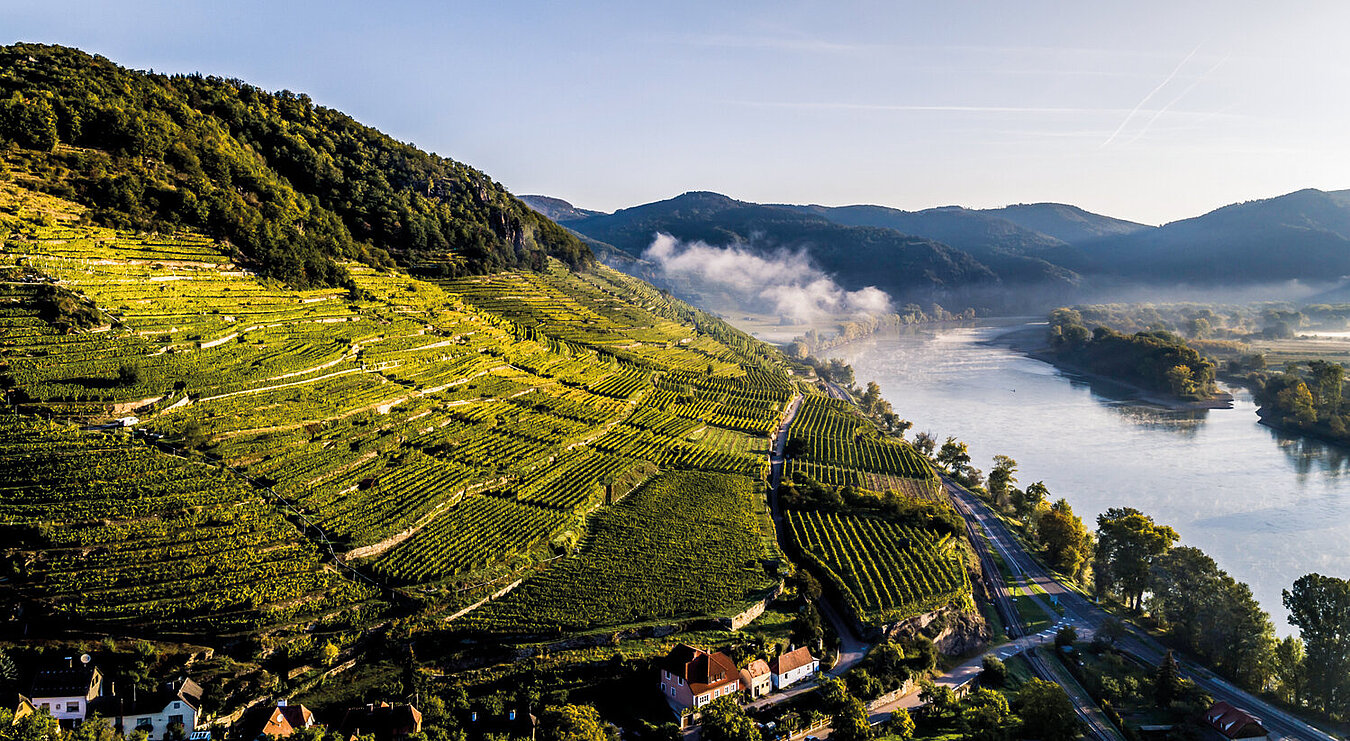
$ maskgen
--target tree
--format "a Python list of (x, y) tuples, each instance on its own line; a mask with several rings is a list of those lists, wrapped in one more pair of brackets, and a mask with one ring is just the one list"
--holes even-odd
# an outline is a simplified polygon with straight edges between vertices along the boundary
[(873, 733), (869, 722), (867, 709), (860, 699), (851, 696), (846, 698), (842, 704), (832, 716), (830, 737), (839, 741), (866, 741), (872, 737)]
[(870, 414), (875, 414), (878, 410), (878, 406), (882, 401), (881, 390), (878, 384), (874, 381), (869, 381), (860, 401), (860, 406), (865, 413)]
[(1343, 386), (1345, 368), (1339, 364), (1323, 360), (1314, 360), (1307, 363), (1316, 394), (1316, 408), (1320, 418), (1330, 418), (1339, 414), (1342, 402)]
[(1156, 561), (1152, 569), (1150, 589), (1153, 595), (1150, 604), (1154, 615), (1183, 647), (1193, 652), (1249, 690), (1261, 690), (1269, 679), (1275, 641), (1273, 626), (1246, 584), (1240, 583), (1218, 567), (1214, 560), (1195, 547), (1173, 547)]
[(1299, 578), (1290, 589), (1283, 592), (1283, 604), (1290, 611), (1289, 622), (1299, 628), (1304, 648), (1306, 697), (1313, 706), (1327, 713), (1344, 717), (1350, 714), (1350, 581), (1312, 573)]
[(1176, 364), (1166, 371), (1166, 377), (1173, 394), (1180, 396), (1186, 396), (1193, 395), (1197, 389), (1192, 369), (1184, 364)]
[(884, 691), (880, 681), (864, 669), (859, 668), (849, 673), (846, 679), (846, 684), (852, 696), (868, 701), (872, 700), (881, 695)]
[(1039, 509), (1041, 505), (1049, 500), (1049, 491), (1043, 481), (1037, 481), (1027, 486), (1020, 496), (1016, 496), (1013, 501), (1017, 514), (1021, 519), (1026, 520)]
[(933, 455), (936, 444), (936, 437), (930, 432), (925, 431), (916, 433), (913, 443), (913, 446), (917, 452), (927, 458), (931, 459)]
[(731, 696), (722, 696), (702, 709), (702, 738), (712, 741), (760, 741), (760, 735), (753, 721), (748, 717), (743, 709)]
[(1063, 688), (1056, 684), (1034, 677), (1019, 689), (1016, 701), (1017, 711), (1023, 721), (1023, 727), (1043, 741), (1070, 741), (1079, 735), (1079, 722), (1072, 702)]
[(970, 463), (971, 459), (967, 445), (963, 442), (957, 441), (954, 437), (948, 436), (943, 444), (936, 457), (936, 462), (952, 473), (958, 473)]
[(126, 361), (119, 365), (118, 372), (118, 379), (120, 384), (124, 386), (133, 386), (140, 382), (142, 374), (140, 366), (134, 362)]
[(993, 459), (994, 466), (989, 475), (987, 489), (994, 502), (1002, 505), (1007, 501), (1013, 484), (1018, 483), (1013, 474), (1017, 471), (1017, 461), (1005, 455), (995, 455)]
[(1054, 642), (1057, 649), (1061, 649), (1065, 647), (1072, 646), (1078, 639), (1076, 628), (1072, 625), (1065, 625), (1056, 632)]
[[(540, 717), (540, 741), (608, 741), (609, 736), (604, 723), (595, 707), (587, 705), (568, 705), (545, 708)], [(735, 741), (759, 741), (746, 736), (737, 736)]]
[(820, 680), (819, 685), (819, 697), (824, 708), (832, 713), (842, 707), (849, 697), (848, 689), (843, 680), (827, 677)]
[(1281, 699), (1298, 707), (1303, 705), (1307, 676), (1304, 645), (1298, 637), (1289, 636), (1282, 639), (1276, 644), (1273, 654), (1273, 671), (1278, 684), (1278, 691)]
[(0, 104), (0, 138), (7, 139), (25, 148), (51, 152), (58, 140), (58, 119), (50, 101), (43, 97), (26, 97), (16, 91), (8, 100)]
[(1011, 712), (1008, 702), (1003, 695), (993, 690), (981, 687), (970, 693), (960, 704), (959, 726), (968, 739), (975, 741), (1002, 741), (1009, 737), (1009, 723)]
[(1094, 566), (1098, 595), (1102, 596), (1109, 590), (1117, 591), (1128, 605), (1138, 610), (1141, 606), (1143, 594), (1149, 588), (1150, 568), (1154, 560), (1166, 552), (1179, 537), (1173, 528), (1156, 524), (1151, 518), (1134, 508), (1111, 508), (1098, 517), (1098, 536)]
[(931, 716), (941, 719), (954, 717), (960, 705), (955, 693), (950, 687), (937, 685), (927, 679), (920, 681), (920, 689), (919, 698), (922, 704), (926, 705)]
[(982, 669), (979, 680), (982, 685), (995, 688), (1004, 686), (1007, 678), (1007, 667), (999, 658), (992, 654), (983, 656), (982, 663)]
[(1155, 702), (1159, 707), (1166, 708), (1176, 699), (1180, 696), (1183, 688), (1179, 667), (1170, 649), (1155, 672), (1153, 691)]
[(889, 735), (905, 741), (913, 738), (916, 728), (915, 723), (906, 708), (898, 708), (892, 712), (889, 729)]
[[(1046, 552), (1047, 559), (1052, 567), (1070, 576), (1079, 576), (1088, 562), (1091, 549), (1091, 537), (1081, 519), (1075, 515), (1066, 500), (1061, 498), (1039, 519), (1036, 528), (1037, 539)], [(1034, 484), (1028, 488), (1028, 492), (1035, 488)]]

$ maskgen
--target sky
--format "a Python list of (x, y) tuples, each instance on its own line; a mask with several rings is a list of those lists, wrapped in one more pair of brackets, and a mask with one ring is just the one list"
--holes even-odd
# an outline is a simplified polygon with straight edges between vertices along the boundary
[(875, 203), (905, 209), (1057, 201), (1153, 225), (1191, 216), (1234, 202), (1269, 197), (1304, 188), (1350, 189), (1350, 43), (1350, 3), (1341, 2), (870, 2), (534, 2), (492, 1), (271, 2), (6, 0), (0, 7), (0, 40), (74, 45), (133, 68), (237, 77), (267, 89), (303, 92), (393, 136), (484, 170), (513, 192), (559, 196), (579, 206), (608, 211), (703, 189), (750, 201), (827, 204)]

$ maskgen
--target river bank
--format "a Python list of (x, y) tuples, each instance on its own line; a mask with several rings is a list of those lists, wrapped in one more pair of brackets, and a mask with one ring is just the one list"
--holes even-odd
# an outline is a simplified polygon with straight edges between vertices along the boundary
[[(903, 328), (839, 347), (834, 353), (853, 366), (860, 382), (875, 380), (898, 414), (913, 423), (914, 432), (929, 431), (941, 440), (949, 435), (967, 443), (977, 466), (987, 471), (992, 455), (1007, 455), (1018, 461), (1019, 486), (1043, 480), (1053, 499), (1065, 498), (1088, 523), (1111, 507), (1132, 506), (1177, 529), (1185, 543), (1203, 549), (1236, 579), (1248, 583), (1282, 636), (1291, 633), (1280, 593), (1306, 572), (1350, 576), (1350, 451), (1301, 436), (1291, 437), (1258, 423), (1255, 403), (1245, 388), (1233, 387), (1234, 410), (1176, 409), (1145, 402), (1122, 388), (1063, 371), (1008, 346), (1028, 347), (1042, 338), (1045, 327), (1020, 321), (976, 322), (964, 326)], [(1014, 330), (1032, 330), (998, 342), (989, 341)]]
[(1083, 380), (1100, 387), (1103, 395), (1144, 403), (1175, 411), (1215, 409), (1234, 409), (1234, 396), (1227, 392), (1220, 392), (1206, 400), (1186, 400), (1154, 391), (1120, 379), (1099, 374), (1064, 360), (1051, 350), (1047, 337), (1047, 323), (1037, 323), (1013, 329), (985, 340), (988, 344), (1004, 347), (1050, 365), (1064, 373), (1079, 377)]

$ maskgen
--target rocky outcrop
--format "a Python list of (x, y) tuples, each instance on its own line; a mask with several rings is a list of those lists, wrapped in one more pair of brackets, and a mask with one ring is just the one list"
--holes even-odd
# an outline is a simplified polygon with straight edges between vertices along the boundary
[(948, 606), (938, 611), (927, 613), (887, 626), (884, 632), (888, 638), (922, 635), (932, 640), (941, 653), (948, 655), (964, 655), (979, 648), (988, 643), (990, 636), (987, 624), (979, 614)]

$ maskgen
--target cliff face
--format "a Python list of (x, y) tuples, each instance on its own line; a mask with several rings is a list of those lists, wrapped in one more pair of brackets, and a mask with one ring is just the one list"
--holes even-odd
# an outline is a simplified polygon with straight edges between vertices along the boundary
[(990, 636), (987, 624), (979, 614), (961, 610), (949, 606), (940, 610), (917, 616), (891, 625), (884, 632), (887, 638), (923, 636), (932, 640), (942, 654), (953, 656), (963, 655), (982, 647), (989, 642)]

